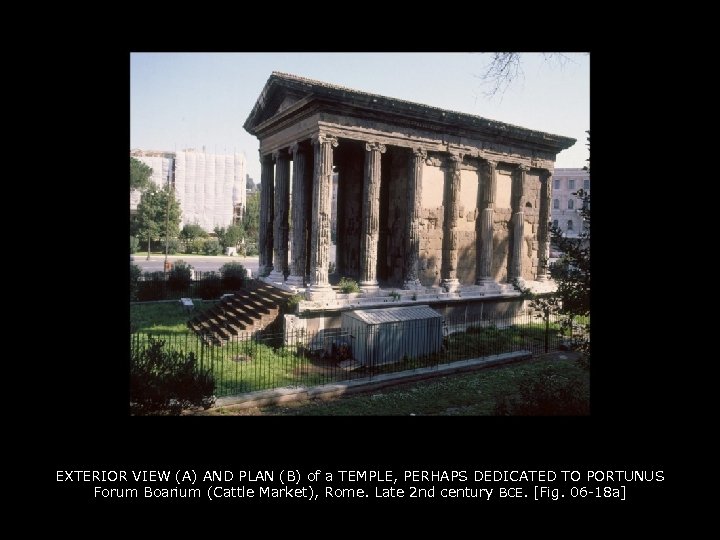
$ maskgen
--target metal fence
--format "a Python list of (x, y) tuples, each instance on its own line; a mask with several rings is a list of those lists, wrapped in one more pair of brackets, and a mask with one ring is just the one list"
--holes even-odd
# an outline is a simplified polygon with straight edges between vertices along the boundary
[[(233, 337), (220, 346), (209, 345), (194, 334), (135, 333), (130, 335), (131, 353), (135, 354), (147, 345), (151, 339), (164, 340), (166, 349), (194, 353), (202, 369), (210, 369), (214, 375), (218, 397), (280, 387), (314, 386), (364, 378), (371, 379), (379, 374), (437, 366), (456, 361), (528, 349), (534, 356), (567, 347), (573, 336), (562, 328), (557, 317), (552, 315), (548, 321), (528, 310), (519, 314), (484, 318), (443, 319), (441, 343), (437, 349), (416, 347), (399, 357), (390, 358), (386, 352), (391, 351), (398, 355), (398, 347), (389, 347), (361, 363), (354, 359), (354, 350), (358, 343), (371, 341), (378, 329), (330, 329), (311, 334), (300, 330), (279, 334), (249, 333)], [(391, 329), (399, 343), (427, 339), (425, 321), (411, 321)]]
[(146, 273), (137, 281), (131, 294), (131, 301), (145, 301), (176, 300), (183, 297), (200, 298), (207, 300), (216, 299), (225, 293), (235, 292), (244, 285), (235, 281), (230, 283), (223, 280), (218, 273), (210, 271), (206, 272), (195, 271), (195, 279), (185, 282), (174, 282), (166, 278), (163, 272)]

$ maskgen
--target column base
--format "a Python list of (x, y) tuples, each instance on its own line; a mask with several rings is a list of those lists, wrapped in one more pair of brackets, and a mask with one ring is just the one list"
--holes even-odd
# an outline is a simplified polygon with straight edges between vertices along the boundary
[(476, 284), (484, 289), (486, 294), (491, 293), (499, 293), (502, 289), (501, 285), (491, 278), (480, 278), (476, 280)]
[(285, 281), (284, 274), (280, 271), (273, 269), (267, 277), (269, 281), (276, 283), (282, 283)]
[(298, 288), (300, 288), (304, 287), (304, 280), (302, 276), (298, 276), (291, 274), (291, 276), (290, 274), (285, 282), (286, 285)]
[(258, 271), (257, 277), (268, 277), (271, 272), (272, 272), (273, 268), (272, 266), (265, 265), (263, 266), (259, 266)]
[(460, 288), (460, 284), (458, 278), (450, 278), (448, 279), (442, 279), (441, 284), (442, 288), (447, 292), (457, 292)]
[(312, 285), (308, 287), (305, 293), (306, 299), (312, 301), (327, 301), (336, 299), (336, 293), (328, 283), (323, 285)]
[(415, 279), (417, 280), (409, 280), (404, 282), (402, 286), (403, 290), (417, 290), (424, 289), (424, 288), (420, 281), (420, 280)]
[(379, 291), (379, 283), (376, 281), (362, 281), (358, 284), (360, 288), (363, 293), (373, 293)]

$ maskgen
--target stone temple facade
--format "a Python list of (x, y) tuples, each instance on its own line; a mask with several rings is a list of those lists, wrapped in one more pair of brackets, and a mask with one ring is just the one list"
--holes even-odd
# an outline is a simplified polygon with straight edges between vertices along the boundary
[(371, 297), (379, 287), (410, 291), (456, 294), (466, 290), (481, 295), (502, 294), (513, 281), (544, 281), (549, 243), (548, 226), (551, 211), (553, 166), (557, 153), (575, 144), (575, 139), (532, 130), (466, 114), (367, 93), (273, 71), (243, 127), (259, 139), (261, 164), (260, 265), (272, 283), (303, 290), (308, 302), (331, 303), (337, 296), (328, 282), (331, 205), (334, 172), (338, 174), (336, 267), (340, 275), (357, 278), (365, 296)]

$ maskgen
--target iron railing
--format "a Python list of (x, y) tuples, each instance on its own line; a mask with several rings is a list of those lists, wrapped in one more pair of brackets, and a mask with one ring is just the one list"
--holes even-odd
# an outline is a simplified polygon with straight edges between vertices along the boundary
[[(224, 341), (222, 345), (212, 345), (193, 333), (131, 333), (130, 338), (131, 354), (136, 354), (149, 343), (150, 338), (164, 341), (167, 349), (194, 353), (202, 369), (210, 369), (214, 375), (218, 397), (281, 387), (313, 386), (363, 378), (371, 379), (378, 374), (438, 366), (456, 361), (524, 350), (536, 355), (568, 348), (572, 338), (571, 331), (562, 328), (558, 316), (552, 315), (547, 319), (529, 310), (518, 313), (501, 316), (452, 319), (443, 319), (439, 338), (429, 336), (426, 321), (407, 321), (400, 324), (348, 329), (329, 329), (311, 334), (301, 330), (277, 334), (258, 332), (241, 334)], [(361, 361), (356, 359), (363, 344), (365, 348)], [(372, 354), (367, 353), (372, 342)]]

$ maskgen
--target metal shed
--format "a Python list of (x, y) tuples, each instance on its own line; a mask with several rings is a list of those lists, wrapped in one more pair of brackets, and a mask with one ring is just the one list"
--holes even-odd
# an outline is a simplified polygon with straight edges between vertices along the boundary
[(442, 344), (442, 316), (427, 305), (351, 311), (342, 313), (341, 328), (351, 336), (353, 357), (362, 364), (368, 366), (388, 364), (400, 361), (403, 357), (414, 358), (431, 354), (439, 350)]

